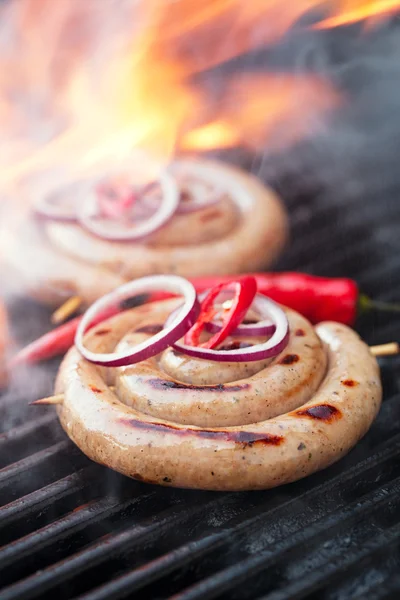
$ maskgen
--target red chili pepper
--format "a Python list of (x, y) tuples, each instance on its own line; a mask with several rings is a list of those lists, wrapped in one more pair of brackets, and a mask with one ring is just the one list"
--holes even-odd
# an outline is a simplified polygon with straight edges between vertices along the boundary
[[(365, 309), (368, 301), (368, 308), (379, 308), (376, 303), (359, 294), (358, 286), (355, 281), (345, 278), (326, 278), (295, 272), (286, 272), (282, 273), (255, 273), (249, 274), (256, 279), (258, 293), (265, 295), (277, 302), (295, 310), (302, 314), (314, 324), (326, 320), (331, 320), (350, 325), (354, 325), (358, 308)], [(199, 294), (219, 284), (223, 284), (232, 281), (232, 275), (228, 276), (218, 276), (189, 278)], [(170, 298), (169, 294), (155, 292), (149, 297), (148, 301), (155, 301)]]
[[(327, 320), (338, 322), (353, 326), (358, 315), (373, 310), (391, 312), (400, 312), (400, 305), (374, 300), (361, 293), (356, 282), (347, 278), (327, 278), (295, 272), (283, 272), (281, 273), (256, 273), (248, 274), (255, 278), (258, 286), (258, 292), (269, 297), (277, 302), (295, 310), (303, 315), (314, 324)], [(232, 280), (232, 276), (190, 277), (198, 293), (204, 292), (219, 283), (225, 283)], [(172, 296), (163, 293), (155, 293), (150, 296), (147, 301), (153, 301), (165, 299)]]
[[(350, 325), (354, 324), (357, 314), (359, 294), (358, 287), (355, 281), (345, 278), (324, 278), (311, 275), (293, 272), (283, 273), (259, 273), (251, 274), (256, 280), (258, 293), (265, 295), (275, 301), (299, 312), (313, 323), (317, 323), (326, 320), (336, 321)], [(193, 278), (190, 279), (199, 293), (208, 289), (218, 283), (224, 283), (232, 277), (217, 277)]]
[[(74, 343), (76, 331), (83, 316), (78, 316), (38, 338), (19, 351), (11, 360), (9, 366), (12, 368), (22, 363), (34, 363), (46, 360), (66, 353)], [(104, 312), (95, 319), (90, 325), (89, 329), (104, 320), (116, 314), (120, 310), (119, 307), (114, 309), (110, 309)]]
[[(247, 276), (241, 278), (218, 284), (212, 288), (204, 299), (201, 305), (201, 310), (198, 319), (191, 329), (186, 334), (184, 340), (186, 345), (195, 346), (200, 346), (211, 349), (217, 347), (242, 321), (253, 301), (257, 291), (257, 286), (255, 278), (251, 276)], [(235, 294), (230, 307), (222, 317), (222, 326), (220, 330), (205, 343), (200, 344), (199, 339), (206, 323), (213, 319), (215, 314), (214, 301), (223, 289), (230, 287), (230, 285), (234, 285), (235, 289)]]

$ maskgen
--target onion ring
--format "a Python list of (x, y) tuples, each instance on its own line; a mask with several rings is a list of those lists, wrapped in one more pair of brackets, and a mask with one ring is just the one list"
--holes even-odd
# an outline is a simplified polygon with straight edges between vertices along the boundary
[(81, 197), (82, 201), (90, 189), (88, 182), (80, 181), (75, 182), (75, 183), (65, 186), (60, 189), (55, 189), (40, 193), (33, 206), (35, 213), (40, 217), (57, 221), (69, 222), (69, 223), (78, 221), (77, 213), (77, 209)]
[[(186, 214), (198, 211), (212, 206), (220, 202), (222, 195), (221, 190), (208, 190), (203, 188), (207, 187), (200, 181), (193, 180), (186, 183), (178, 183), (180, 191), (180, 200), (177, 212), (179, 214)], [(190, 198), (187, 202), (183, 199), (183, 195), (187, 191), (188, 191)]]
[(78, 213), (78, 219), (81, 225), (87, 230), (98, 237), (111, 241), (134, 241), (145, 237), (155, 232), (167, 223), (173, 216), (178, 208), (179, 200), (179, 190), (174, 177), (166, 171), (160, 175), (159, 181), (163, 191), (161, 203), (157, 211), (147, 219), (129, 225), (125, 225), (121, 230), (121, 221), (115, 221), (108, 219), (103, 221), (98, 219), (99, 214), (98, 209), (98, 199), (95, 193), (89, 194)]
[[(177, 212), (179, 214), (186, 214), (198, 211), (207, 208), (219, 202), (223, 194), (228, 190), (221, 189), (221, 183), (204, 178), (202, 168), (195, 163), (191, 165), (187, 163), (177, 160), (170, 165), (168, 169), (176, 178), (180, 193), (180, 200)], [(187, 190), (190, 195), (190, 200), (186, 202), (182, 200), (182, 194)], [(182, 170), (183, 175), (179, 176)]]
[[(111, 367), (125, 366), (139, 362), (160, 353), (179, 339), (190, 329), (196, 320), (199, 313), (200, 307), (194, 286), (184, 278), (173, 275), (159, 275), (143, 277), (125, 284), (96, 301), (85, 313), (78, 327), (75, 338), (75, 344), (79, 351), (86, 360), (95, 364)], [(135, 295), (141, 294), (151, 291), (161, 290), (184, 296), (185, 300), (178, 313), (168, 327), (128, 351), (122, 352), (99, 354), (88, 350), (84, 344), (84, 333), (98, 314), (108, 309)]]
[[(268, 336), (273, 334), (275, 330), (275, 326), (270, 319), (265, 319), (254, 323), (242, 323), (230, 334), (239, 337), (245, 337), (252, 336), (256, 337), (263, 336)], [(206, 323), (205, 330), (210, 333), (216, 333), (220, 331), (221, 327), (219, 324), (213, 321)], [(260, 302), (258, 298), (264, 298), (259, 294), (257, 294), (249, 310), (256, 310), (259, 314), (262, 310), (262, 299)], [(205, 294), (203, 294), (199, 298), (200, 302)]]
[[(270, 319), (267, 319), (252, 323), (247, 324), (242, 322), (239, 326), (232, 331), (231, 336), (242, 337), (260, 337), (272, 335), (275, 330), (275, 326)], [(205, 330), (209, 333), (219, 333), (221, 326), (212, 321), (205, 324)], [(260, 294), (257, 294), (250, 309), (259, 312), (262, 307), (259, 301)], [(166, 321), (166, 325), (170, 323), (175, 314), (179, 309), (179, 307), (174, 310)], [(199, 300), (201, 303), (208, 292), (208, 290), (199, 295)]]
[(173, 343), (173, 348), (182, 353), (198, 358), (212, 360), (218, 362), (248, 362), (262, 360), (275, 356), (281, 352), (287, 345), (289, 338), (289, 328), (288, 321), (284, 312), (276, 303), (266, 297), (259, 295), (258, 299), (263, 312), (271, 319), (275, 330), (271, 338), (266, 342), (245, 348), (241, 348), (230, 350), (214, 350), (206, 348), (190, 346), (177, 342)]

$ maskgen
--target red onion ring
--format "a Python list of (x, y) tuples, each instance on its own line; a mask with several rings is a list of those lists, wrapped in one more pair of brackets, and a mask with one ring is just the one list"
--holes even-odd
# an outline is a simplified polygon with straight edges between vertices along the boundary
[[(125, 226), (123, 231), (118, 231), (118, 227), (114, 227), (114, 231), (110, 230), (110, 222), (117, 226), (118, 222), (112, 217), (124, 216), (125, 209), (129, 208), (130, 202), (116, 203), (115, 207), (105, 199), (99, 198), (98, 190), (92, 191), (93, 180), (85, 185), (81, 182), (68, 187), (65, 194), (63, 189), (59, 192), (54, 191), (41, 196), (33, 207), (38, 216), (58, 221), (73, 222), (79, 221), (81, 225), (97, 236), (112, 241), (129, 241), (145, 237), (165, 224), (175, 214), (187, 214), (207, 208), (221, 201), (222, 191), (218, 189), (218, 182), (204, 177), (202, 168), (195, 165), (188, 165), (184, 162), (174, 162), (163, 176), (144, 187), (142, 191), (136, 192), (138, 208), (141, 204), (141, 193), (151, 191), (155, 187), (160, 186), (160, 198), (145, 198), (140, 223), (135, 222), (128, 230)], [(188, 202), (182, 201), (182, 191), (189, 190), (191, 197)], [(180, 173), (192, 175), (192, 179), (179, 181)], [(73, 205), (63, 202), (65, 196), (76, 199)], [(104, 214), (104, 222), (97, 218)], [(78, 201), (77, 196), (82, 196), (82, 202)], [(175, 198), (171, 204), (171, 198)]]
[[(211, 206), (220, 202), (222, 194), (221, 193), (222, 190), (214, 189), (217, 184), (213, 181), (203, 177), (201, 167), (196, 169), (196, 165), (192, 164), (189, 165), (184, 162), (176, 161), (169, 167), (169, 171), (176, 177), (178, 186), (180, 190), (180, 202), (177, 211), (178, 214), (185, 214), (198, 211)], [(182, 201), (182, 194), (186, 189), (190, 192), (191, 198), (188, 202)], [(188, 180), (185, 181), (184, 175), (189, 176)], [(203, 189), (208, 187), (212, 190)]]
[[(248, 336), (253, 337), (264, 336), (268, 336), (273, 334), (275, 330), (275, 326), (271, 321), (271, 319), (265, 319), (257, 322), (249, 324), (242, 323), (230, 334), (239, 337), (243, 337)], [(262, 295), (257, 294), (250, 309), (257, 311), (259, 314), (262, 310)], [(218, 333), (222, 327), (213, 321), (205, 324), (206, 331), (210, 333)], [(202, 294), (199, 298), (200, 303), (205, 295), (206, 294)]]
[[(232, 331), (231, 336), (242, 337), (258, 337), (272, 335), (275, 330), (275, 326), (270, 321), (261, 321), (262, 325), (258, 323), (252, 324), (242, 324)], [(222, 327), (213, 322), (209, 322), (205, 324), (205, 330), (209, 333), (215, 334), (219, 332)]]
[[(171, 173), (174, 177), (179, 191), (179, 203), (176, 214), (188, 214), (213, 206), (221, 201), (221, 191), (217, 190), (210, 190), (210, 193), (204, 199), (204, 195), (208, 193), (198, 187), (204, 186), (204, 182), (201, 180), (190, 180), (189, 182), (181, 181), (178, 175), (171, 169)], [(155, 210), (161, 199), (154, 197), (152, 198), (146, 198), (145, 201), (149, 207), (151, 207)], [(140, 193), (157, 191), (157, 187), (159, 187), (159, 181), (154, 181), (145, 188)], [(188, 202), (182, 200), (182, 193), (187, 190), (190, 192), (192, 196)], [(139, 191), (138, 204), (142, 201)], [(192, 185), (199, 186), (193, 189)], [(162, 195), (162, 191), (161, 189), (160, 195)]]
[[(240, 337), (260, 337), (269, 336), (273, 334), (275, 330), (275, 326), (269, 318), (255, 323), (247, 324), (243, 323), (236, 328), (231, 334), (231, 336)], [(209, 333), (218, 333), (222, 327), (214, 322), (209, 322), (205, 324), (205, 330)], [(255, 299), (250, 309), (260, 312), (260, 304), (258, 300), (261, 295), (257, 294)], [(178, 308), (171, 313), (166, 322), (167, 325), (179, 309)], [(199, 295), (199, 301), (201, 302), (209, 291), (207, 291)]]
[(118, 189), (117, 191), (111, 182), (110, 186), (107, 181), (102, 181), (96, 186), (97, 204), (101, 214), (108, 218), (114, 219), (123, 217), (132, 206), (136, 199), (136, 195), (131, 188), (128, 193), (127, 192), (118, 198)]
[[(184, 278), (173, 275), (158, 275), (144, 277), (125, 284), (96, 301), (85, 313), (78, 327), (75, 338), (75, 345), (84, 358), (90, 362), (103, 366), (116, 367), (134, 364), (160, 353), (179, 339), (190, 329), (197, 319), (200, 309), (194, 286)], [(160, 332), (129, 350), (122, 352), (107, 353), (101, 354), (90, 351), (85, 347), (83, 339), (87, 329), (100, 313), (112, 306), (114, 306), (135, 295), (161, 290), (184, 296), (185, 301), (170, 324)]]
[(118, 231), (118, 226), (122, 227), (120, 222), (107, 219), (103, 221), (98, 219), (98, 204), (96, 194), (92, 192), (82, 206), (78, 214), (78, 219), (82, 226), (98, 237), (111, 241), (134, 241), (145, 237), (153, 233), (166, 224), (172, 218), (176, 211), (179, 203), (179, 191), (174, 179), (168, 172), (164, 172), (160, 177), (160, 184), (163, 190), (162, 199), (158, 210), (147, 219), (135, 223), (130, 226), (126, 226)]
[(180, 352), (196, 358), (211, 360), (218, 362), (249, 362), (267, 359), (278, 355), (287, 345), (289, 338), (289, 327), (287, 318), (283, 310), (273, 301), (261, 295), (256, 298), (262, 307), (262, 313), (271, 320), (275, 328), (275, 330), (271, 338), (266, 342), (245, 348), (241, 348), (232, 350), (213, 350), (200, 347), (188, 346), (179, 342), (173, 344), (174, 349)]

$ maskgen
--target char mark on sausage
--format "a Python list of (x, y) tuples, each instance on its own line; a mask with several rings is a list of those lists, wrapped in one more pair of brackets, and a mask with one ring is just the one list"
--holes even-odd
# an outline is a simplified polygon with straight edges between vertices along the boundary
[(208, 385), (197, 385), (189, 384), (156, 378), (152, 379), (148, 379), (148, 383), (155, 389), (162, 390), (168, 389), (172, 389), (193, 390), (209, 392), (238, 392), (242, 390), (250, 389), (251, 385), (247, 383), (238, 385), (226, 385), (222, 384)]
[(156, 431), (162, 433), (171, 433), (172, 430), (176, 436), (196, 436), (203, 439), (218, 440), (238, 443), (238, 444), (251, 446), (255, 444), (270, 445), (276, 446), (281, 444), (284, 440), (283, 436), (274, 435), (266, 433), (252, 432), (237, 430), (216, 431), (212, 430), (188, 428), (182, 428), (169, 424), (155, 423), (147, 422), (136, 419), (121, 419), (121, 423), (140, 430), (151, 431)]
[(312, 406), (308, 408), (299, 410), (294, 412), (293, 415), (303, 417), (308, 417), (310, 418), (328, 422), (339, 419), (342, 417), (341, 411), (335, 407), (327, 404)]

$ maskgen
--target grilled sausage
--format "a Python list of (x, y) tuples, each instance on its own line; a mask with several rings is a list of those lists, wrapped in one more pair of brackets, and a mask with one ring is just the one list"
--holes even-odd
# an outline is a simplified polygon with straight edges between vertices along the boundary
[(179, 163), (183, 170), (195, 167), (198, 173), (224, 187), (221, 202), (192, 213), (177, 215), (161, 230), (140, 243), (111, 242), (94, 237), (79, 225), (52, 221), (41, 223), (33, 220), (29, 212), (17, 223), (16, 228), (7, 228), (0, 236), (0, 254), (6, 258), (6, 263), (19, 278), (19, 288), (48, 303), (56, 304), (70, 295), (79, 295), (88, 303), (128, 280), (145, 275), (160, 273), (174, 273), (184, 276), (214, 275), (256, 271), (271, 264), (280, 252), (287, 238), (287, 219), (283, 207), (273, 192), (265, 187), (255, 178), (239, 170), (217, 163), (186, 160)]
[[(213, 490), (236, 490), (263, 489), (294, 481), (326, 467), (348, 452), (367, 431), (379, 410), (382, 392), (377, 362), (359, 336), (344, 325), (328, 322), (321, 324), (314, 330), (306, 320), (292, 311), (287, 311), (291, 327), (291, 339), (285, 350), (268, 365), (259, 364), (257, 373), (247, 372), (248, 365), (240, 365), (228, 376), (230, 366), (212, 362), (207, 365), (208, 375), (203, 383), (187, 383), (178, 380), (179, 370), (175, 367), (175, 378), (165, 373), (166, 355), (133, 366), (116, 369), (101, 368), (85, 361), (74, 347), (69, 351), (60, 369), (55, 392), (64, 392), (64, 403), (58, 407), (61, 424), (73, 441), (92, 459), (133, 478), (162, 485)], [(113, 350), (117, 344), (135, 343), (158, 328), (167, 308), (173, 310), (175, 300), (141, 307), (117, 316), (98, 326), (87, 337), (88, 348), (104, 352)], [(220, 383), (221, 370), (225, 383)]]

